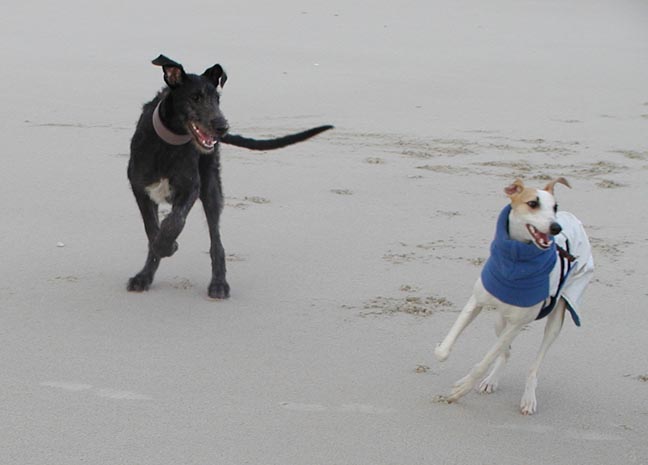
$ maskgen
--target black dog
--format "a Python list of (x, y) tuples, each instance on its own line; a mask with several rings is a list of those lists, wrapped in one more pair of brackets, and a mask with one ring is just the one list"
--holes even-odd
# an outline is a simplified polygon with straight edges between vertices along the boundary
[[(228, 134), (228, 124), (220, 110), (218, 86), (222, 88), (228, 78), (221, 66), (216, 64), (201, 75), (187, 74), (179, 64), (161, 55), (152, 63), (163, 67), (165, 81), (168, 87), (159, 92), (153, 100), (145, 104), (131, 142), (131, 154), (128, 167), (128, 177), (143, 219), (149, 245), (148, 255), (143, 269), (128, 281), (128, 291), (143, 291), (149, 288), (161, 259), (173, 255), (178, 247), (176, 240), (184, 226), (187, 215), (197, 199), (201, 200), (206, 215), (211, 241), (212, 276), (208, 291), (211, 298), (228, 298), (229, 286), (226, 280), (225, 256), (219, 233), (219, 217), (224, 204), (220, 177), (219, 142), (230, 144), (255, 150), (269, 150), (300, 142), (333, 127), (328, 125), (271, 140), (256, 140)], [(170, 214), (160, 223), (158, 216), (158, 204), (165, 201), (173, 205)]]

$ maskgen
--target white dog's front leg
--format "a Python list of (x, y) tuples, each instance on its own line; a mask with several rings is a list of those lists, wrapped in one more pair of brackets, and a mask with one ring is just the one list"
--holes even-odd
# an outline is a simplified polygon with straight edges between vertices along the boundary
[(444, 340), (435, 349), (435, 355), (438, 360), (442, 362), (447, 359), (452, 348), (461, 332), (467, 327), (482, 310), (482, 306), (478, 305), (477, 298), (474, 292), (471, 297), (460, 313)]
[(543, 340), (535, 361), (532, 365), (527, 378), (525, 389), (520, 406), (520, 410), (523, 415), (531, 415), (535, 413), (537, 409), (536, 391), (537, 383), (537, 375), (541, 364), (549, 348), (556, 339), (562, 328), (564, 320), (565, 308), (565, 301), (560, 299), (553, 311), (548, 315)]

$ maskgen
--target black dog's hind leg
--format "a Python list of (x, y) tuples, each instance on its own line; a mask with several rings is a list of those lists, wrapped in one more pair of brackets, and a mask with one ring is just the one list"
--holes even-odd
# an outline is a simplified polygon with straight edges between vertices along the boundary
[(211, 241), (210, 253), (212, 269), (212, 277), (208, 290), (208, 294), (211, 298), (220, 299), (229, 298), (230, 287), (226, 281), (226, 271), (225, 254), (220, 235), (219, 228), (219, 219), (223, 204), (223, 199), (219, 171), (219, 160), (210, 156), (202, 156), (200, 160), (200, 167), (201, 185), (200, 198), (206, 215)]
[(139, 292), (147, 290), (152, 282), (160, 261), (160, 257), (153, 253), (150, 245), (159, 234), (159, 230), (158, 205), (150, 199), (147, 194), (134, 189), (133, 191), (142, 216), (149, 244), (149, 250), (145, 264), (142, 270), (136, 275), (130, 279), (126, 288), (130, 291)]

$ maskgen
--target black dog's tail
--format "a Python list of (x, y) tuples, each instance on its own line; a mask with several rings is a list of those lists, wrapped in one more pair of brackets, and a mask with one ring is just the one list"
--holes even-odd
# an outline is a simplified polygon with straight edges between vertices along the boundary
[(322, 132), (333, 128), (335, 126), (329, 125), (324, 125), (301, 132), (273, 139), (258, 140), (238, 135), (225, 134), (220, 140), (223, 143), (254, 150), (269, 150), (276, 149), (304, 141)]

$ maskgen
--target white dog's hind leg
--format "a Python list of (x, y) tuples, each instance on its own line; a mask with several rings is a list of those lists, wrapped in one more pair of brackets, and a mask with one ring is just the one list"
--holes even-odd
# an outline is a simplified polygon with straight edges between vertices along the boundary
[(549, 348), (556, 339), (562, 328), (564, 320), (565, 308), (565, 301), (560, 299), (553, 311), (547, 317), (543, 340), (535, 361), (532, 365), (527, 378), (525, 389), (520, 406), (520, 410), (523, 415), (531, 415), (535, 413), (537, 408), (536, 392), (537, 382), (537, 377), (540, 366)]
[(450, 352), (458, 337), (462, 332), (474, 319), (482, 310), (482, 305), (478, 304), (474, 292), (462, 310), (445, 338), (435, 349), (435, 355), (438, 360), (442, 362), (448, 358)]
[[(496, 360), (491, 371), (481, 383), (478, 388), (479, 392), (487, 394), (493, 393), (497, 389), (500, 373), (506, 364), (510, 356), (510, 352), (511, 346), (507, 346)], [(499, 312), (495, 323), (495, 332), (497, 337), (500, 337), (506, 323), (502, 315)]]
[(521, 330), (524, 325), (528, 321), (523, 321), (515, 323), (508, 323), (495, 345), (490, 349), (482, 360), (463, 378), (455, 383), (454, 387), (451, 393), (445, 400), (449, 403), (454, 402), (465, 395), (470, 392), (480, 378), (483, 377), (488, 369), (497, 357), (506, 349), (510, 346), (513, 340)]

